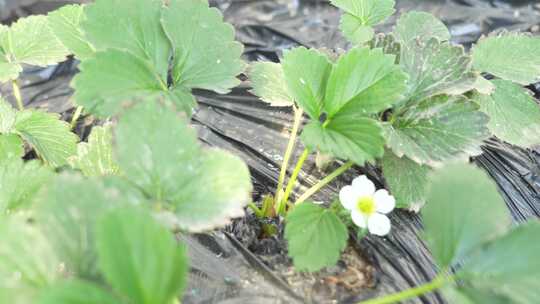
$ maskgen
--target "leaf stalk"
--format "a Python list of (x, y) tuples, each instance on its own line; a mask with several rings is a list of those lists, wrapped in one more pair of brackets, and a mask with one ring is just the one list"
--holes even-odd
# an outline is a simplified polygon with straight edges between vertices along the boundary
[(301, 155), (297, 162), (297, 163), (289, 180), (283, 198), (280, 203), (281, 206), (285, 205), (288, 201), (288, 199), (293, 189), (296, 182), (297, 178), (304, 163), (308, 156), (310, 151), (306, 148)]
[(296, 142), (297, 134), (302, 120), (303, 114), (303, 110), (293, 105), (294, 115), (294, 119), (293, 126), (291, 132), (286, 150), (281, 167), (279, 176), (278, 183), (275, 193), (276, 197), (276, 202), (280, 202), (280, 196), (283, 192), (283, 185), (286, 175), (291, 156), (295, 146)]
[(432, 292), (440, 288), (449, 283), (454, 281), (454, 277), (446, 275), (439, 275), (431, 281), (425, 284), (412, 288), (399, 292), (378, 298), (360, 302), (357, 304), (388, 304), (400, 302), (404, 300), (420, 296), (427, 293)]
[(78, 106), (75, 111), (70, 123), (71, 127), (71, 129), (74, 129), (76, 126), (77, 122), (80, 117), (82, 113), (83, 108), (82, 106)]
[(253, 202), (249, 202), (247, 206), (253, 211), (257, 218), (261, 218), (264, 217), (264, 214), (262, 210), (256, 206)]
[(20, 111), (24, 110), (24, 107), (22, 99), (21, 91), (16, 79), (12, 80), (12, 88), (13, 94), (17, 103), (18, 108)]
[(334, 171), (333, 172), (322, 179), (310, 188), (303, 193), (296, 201), (294, 204), (297, 205), (303, 202), (329, 183), (336, 178), (345, 172), (355, 164), (351, 161), (348, 161)]

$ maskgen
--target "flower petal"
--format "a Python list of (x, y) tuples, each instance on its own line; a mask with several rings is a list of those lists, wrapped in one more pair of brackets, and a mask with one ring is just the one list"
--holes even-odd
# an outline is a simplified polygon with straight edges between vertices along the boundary
[(348, 185), (341, 189), (339, 193), (339, 197), (340, 201), (344, 208), (351, 210), (355, 207), (359, 198), (357, 191), (352, 187), (352, 186)]
[(352, 182), (352, 186), (361, 198), (361, 196), (371, 196), (375, 193), (376, 188), (373, 182), (366, 177), (368, 176), (362, 175), (360, 176), (355, 178)]
[(395, 207), (396, 201), (395, 203), (395, 198), (391, 195), (390, 195), (386, 189), (381, 189), (376, 191), (373, 197), (375, 202), (376, 211), (380, 213), (386, 214), (392, 211)]
[(368, 220), (368, 229), (370, 233), (376, 235), (380, 236), (384, 236), (388, 234), (389, 233), (391, 228), (391, 224), (389, 218), (385, 215), (379, 213), (375, 213), (369, 217)]
[(353, 222), (359, 227), (361, 228), (365, 228), (366, 226), (366, 217), (361, 213), (355, 210), (354, 209), (351, 213), (351, 217)]

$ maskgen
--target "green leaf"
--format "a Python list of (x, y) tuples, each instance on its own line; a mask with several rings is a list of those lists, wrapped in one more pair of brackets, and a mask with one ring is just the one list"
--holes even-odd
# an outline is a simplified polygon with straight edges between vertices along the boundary
[(396, 200), (397, 208), (406, 208), (410, 210), (417, 211), (424, 205), (426, 197), (426, 190), (428, 183), (428, 175), (432, 170), (427, 166), (418, 164), (405, 156), (401, 157), (397, 157), (392, 151), (385, 151), (384, 157), (382, 158), (381, 163), (384, 177), (392, 194)]
[(98, 178), (103, 184), (105, 188), (110, 190), (115, 197), (117, 195), (113, 193), (118, 193), (121, 195), (117, 196), (121, 199), (120, 203), (127, 203), (131, 205), (139, 205), (148, 202), (147, 199), (141, 191), (133, 185), (130, 181), (125, 178), (114, 176), (109, 175)]
[(446, 26), (437, 18), (430, 13), (413, 11), (403, 14), (397, 21), (396, 26), (393, 32), (395, 37), (403, 44), (408, 45), (415, 43), (420, 43), (418, 44), (426, 43), (434, 37), (440, 41), (445, 41), (450, 40), (451, 36)]
[(428, 189), (427, 202), (422, 212), (425, 228), (425, 236), (431, 251), (440, 268), (446, 268), (452, 266), (457, 262), (461, 260), (485, 243), (494, 239), (506, 233), (510, 227), (511, 221), (510, 215), (504, 202), (499, 193), (495, 184), (482, 170), (467, 164), (453, 164), (435, 172), (430, 178), (430, 185)]
[(8, 50), (4, 44), (8, 44), (9, 39), (8, 34), (9, 36), (9, 27), (0, 24), (0, 83), (10, 80), (16, 79), (21, 71), (22, 71), (22, 67), (18, 64), (11, 62), (11, 56)]
[(83, 5), (67, 5), (48, 14), (50, 26), (57, 38), (80, 60), (84, 60), (92, 57), (95, 51), (92, 45), (87, 40), (80, 26), (85, 17)]
[(374, 30), (371, 26), (363, 24), (362, 20), (355, 16), (350, 14), (345, 13), (341, 16), (339, 28), (347, 40), (353, 44), (360, 45), (371, 40), (375, 34)]
[(520, 146), (529, 147), (540, 143), (540, 106), (527, 90), (516, 84), (500, 79), (491, 81), (497, 87), (491, 96), (485, 95), (476, 95), (481, 110), (490, 117), (488, 126), (495, 136), (509, 143)]
[(493, 241), (474, 254), (465, 263), (457, 276), (477, 290), (484, 290), (504, 296), (511, 300), (504, 303), (536, 303), (540, 298), (540, 291), (537, 287), (540, 283), (540, 262), (537, 255), (540, 250), (540, 243), (538, 239), (540, 235), (540, 226), (538, 222), (532, 221), (514, 229), (506, 235)]
[[(441, 288), (440, 292), (449, 303), (470, 304), (475, 304), (472, 299), (468, 297), (468, 296), (462, 289), (455, 286), (448, 285)], [(498, 304), (500, 303), (496, 303), (494, 304)]]
[(294, 106), (294, 101), (288, 91), (283, 70), (281, 65), (273, 62), (256, 62), (251, 64), (248, 70), (248, 77), (250, 80), (253, 88), (252, 93), (256, 95), (266, 102), (273, 106), (279, 107)]
[(540, 58), (537, 54), (540, 49), (540, 38), (518, 33), (506, 33), (504, 34), (480, 39), (478, 43), (472, 48), (473, 63), (475, 68), (480, 71), (489, 73), (501, 78), (525, 85), (536, 82), (540, 79)]
[(72, 85), (75, 89), (75, 93), (74, 97), (77, 104), (84, 107), (92, 113), (100, 117), (107, 117), (116, 114), (121, 110), (122, 106), (131, 102), (137, 97), (146, 96), (154, 96), (163, 95), (168, 89), (149, 62), (139, 58), (128, 52), (120, 50), (110, 50), (106, 52), (97, 52), (93, 58), (83, 61), (80, 66), (81, 72), (75, 76)]
[(33, 110), (29, 110), (17, 113), (15, 128), (17, 134), (18, 134), (33, 147), (42, 160), (51, 166), (58, 167), (67, 164), (67, 159), (76, 153), (76, 144), (79, 137), (70, 131), (70, 125), (60, 119), (59, 115)]
[(9, 31), (9, 27), (4, 25), (0, 24), (0, 83), (17, 78), (22, 70), (21, 66), (17, 64), (11, 63), (8, 50), (4, 49), (2, 41), (5, 41)]
[(32, 65), (45, 66), (57, 63), (64, 60), (68, 53), (64, 46), (54, 34), (49, 25), (47, 16), (36, 15), (20, 19), (11, 26), (9, 30), (0, 30), (0, 45), (3, 50), (8, 63), (12, 64), (9, 70), (13, 71), (22, 69), (19, 67), (13, 65), (19, 65), (23, 63)]
[(365, 24), (374, 25), (379, 23), (383, 21), (388, 17), (393, 14), (395, 4), (394, 0), (382, 0), (378, 1), (370, 0), (331, 0), (330, 2), (335, 6), (341, 9), (347, 13), (354, 15), (361, 19)]
[(384, 54), (381, 49), (371, 50), (367, 48), (355, 48), (339, 58), (334, 67), (329, 77), (323, 107), (330, 119), (339, 112), (355, 112), (360, 114), (375, 113), (379, 112), (388, 108), (402, 98), (402, 94), (406, 88), (405, 83), (407, 77), (395, 63), (395, 56)]
[(216, 149), (210, 149), (202, 153), (199, 163), (198, 174), (192, 177), (196, 178), (190, 184), (190, 190), (187, 186), (172, 196), (178, 226), (191, 231), (207, 230), (217, 226), (223, 226), (229, 223), (230, 218), (244, 216), (243, 207), (250, 201), (252, 186), (248, 168), (241, 159), (227, 152)]
[[(81, 25), (90, 42), (99, 50), (95, 58), (85, 61), (81, 66), (82, 73), (76, 76), (73, 84), (76, 90), (75, 99), (78, 104), (83, 106), (98, 116), (108, 116), (116, 114), (125, 103), (142, 96), (161, 96), (191, 116), (196, 101), (190, 92), (192, 88), (208, 89), (224, 94), (240, 82), (236, 77), (243, 70), (245, 65), (240, 59), (243, 47), (234, 40), (234, 31), (232, 26), (223, 22), (222, 16), (216, 8), (209, 8), (205, 1), (188, 0), (182, 1), (173, 0), (164, 5), (161, 0), (99, 0), (85, 8), (86, 19)], [(169, 88), (167, 83), (170, 57), (172, 54), (174, 63), (172, 74), (173, 82)]]
[(0, 83), (2, 83), (10, 80), (17, 79), (20, 72), (22, 72), (22, 68), (20, 65), (8, 62), (4, 59), (5, 58), (0, 57)]
[(318, 150), (323, 153), (327, 153), (337, 158), (354, 161), (357, 165), (362, 165), (366, 162), (372, 162), (375, 158), (383, 155), (385, 140), (383, 136), (383, 130), (377, 121), (366, 117), (360, 117), (354, 113), (338, 113), (328, 124), (324, 125), (318, 122), (312, 122), (305, 126), (302, 132), (301, 137), (305, 146), (313, 150)]
[(454, 46), (447, 42), (441, 42), (434, 38), (424, 43), (412, 40), (410, 43), (405, 43), (401, 45), (401, 49), (400, 64), (405, 72), (409, 75), (409, 83), (408, 98), (413, 101), (419, 100), (441, 94), (459, 95), (474, 88), (477, 78), (480, 76), (471, 71), (471, 60), (470, 56), (466, 55), (462, 46)]
[(495, 88), (495, 85), (490, 81), (481, 76), (479, 76), (476, 80), (475, 85), (474, 83), (474, 88), (477, 92), (481, 94), (490, 95), (494, 92)]
[(163, 9), (162, 18), (162, 25), (173, 46), (174, 56), (173, 77), (175, 84), (190, 88), (197, 88), (210, 90), (220, 93), (227, 93), (241, 82), (235, 77), (244, 70), (245, 64), (240, 58), (243, 51), (243, 45), (234, 40), (235, 35), (233, 26), (223, 22), (223, 16), (217, 8), (209, 8), (207, 1), (193, 0), (173, 0), (169, 5)]
[(0, 286), (0, 303), (20, 304), (35, 303), (38, 296), (38, 290), (33, 289), (22, 286), (13, 287), (11, 286), (8, 288), (4, 288)]
[[(344, 55), (337, 61), (329, 76), (326, 89), (325, 98), (316, 103), (312, 102), (309, 105), (317, 116), (310, 115), (314, 121), (304, 127), (302, 134), (303, 141), (306, 146), (342, 159), (351, 160), (360, 165), (383, 155), (384, 149), (384, 141), (381, 128), (377, 121), (367, 117), (367, 115), (385, 110), (402, 98), (401, 94), (405, 89), (406, 76), (394, 63), (396, 58), (392, 55), (384, 55), (381, 49), (355, 48)], [(325, 123), (319, 123), (318, 116), (323, 108), (327, 115)], [(294, 61), (297, 65), (301, 61)]]
[(17, 113), (13, 107), (2, 98), (0, 96), (0, 133), (10, 133), (12, 130), (14, 126), (16, 118), (16, 113)]
[(94, 283), (76, 279), (57, 284), (47, 289), (42, 293), (38, 302), (40, 304), (117, 304), (122, 303), (108, 292)]
[(117, 154), (121, 171), (160, 207), (175, 213), (177, 225), (182, 229), (193, 231), (199, 231), (226, 224), (229, 218), (243, 215), (243, 207), (248, 203), (252, 187), (248, 168), (239, 158), (219, 150), (202, 150), (198, 144), (194, 130), (188, 127), (186, 120), (156, 103), (147, 101), (139, 104), (127, 111), (121, 118), (116, 131)]
[(122, 108), (138, 101), (152, 97), (170, 102), (178, 108), (190, 115), (197, 104), (189, 89), (179, 86), (169, 89), (160, 77), (155, 73), (153, 68), (148, 62), (137, 57), (128, 52), (117, 50), (110, 50), (106, 52), (99, 52), (92, 58), (81, 63), (80, 68), (82, 72), (76, 75), (72, 83), (75, 90), (74, 98), (77, 104), (83, 106), (90, 112), (100, 117), (107, 117), (119, 113)]
[(12, 134), (8, 134), (6, 135), (0, 135), (0, 165), (4, 161), (14, 159), (21, 159), (24, 155), (24, 150), (23, 143), (19, 136)]
[(401, 46), (399, 42), (397, 42), (395, 38), (392, 34), (387, 34), (379, 33), (369, 42), (368, 46), (372, 49), (378, 48), (382, 49), (384, 54), (390, 54), (395, 56), (395, 63), (399, 63), (400, 61)]
[(341, 253), (347, 245), (348, 235), (347, 227), (342, 222), (337, 215), (330, 210), (309, 202), (305, 202), (295, 207), (287, 216), (287, 221), (285, 229), (285, 237), (288, 242), (288, 251), (293, 260), (295, 268), (300, 271), (305, 270), (310, 272), (319, 270), (325, 267), (335, 265), (338, 260)]
[(9, 27), (0, 24), (0, 83), (10, 80), (16, 79), (21, 71), (22, 71), (22, 67), (18, 64), (11, 62), (11, 56), (8, 50), (4, 44), (8, 44), (7, 41), (9, 41), (8, 32), (9, 34)]
[(318, 120), (320, 115), (323, 104), (323, 100), (325, 95), (326, 83), (332, 67), (331, 63), (326, 55), (316, 50), (303, 47), (299, 47), (285, 52), (284, 53), (282, 65), (289, 93), (303, 110), (314, 120)]
[(188, 269), (187, 257), (184, 247), (179, 245), (168, 230), (155, 221), (149, 214), (135, 209), (121, 209), (110, 212), (99, 221), (96, 229), (97, 241), (97, 248), (99, 255), (99, 264), (103, 274), (112, 287), (129, 298), (134, 303), (146, 304), (163, 303), (172, 303), (173, 299), (179, 295), (185, 286)]
[(392, 125), (387, 126), (386, 131), (387, 144), (398, 157), (406, 156), (417, 163), (434, 165), (440, 162), (467, 154), (476, 154), (482, 142), (491, 135), (487, 127), (489, 117), (478, 110), (478, 105), (463, 96), (452, 96), (440, 95), (422, 101), (405, 108), (402, 113), (397, 113), (391, 119)]
[(70, 161), (72, 167), (79, 169), (87, 176), (95, 176), (114, 175), (118, 174), (119, 169), (113, 157), (112, 144), (113, 144), (112, 133), (110, 124), (105, 124), (107, 125), (92, 128), (91, 134), (89, 135), (87, 143), (83, 142), (79, 143), (77, 147), (77, 155), (71, 158)]
[[(82, 29), (91, 44), (99, 51), (111, 49), (116, 49), (130, 52), (141, 60), (147, 61), (154, 71), (151, 75), (156, 74), (162, 79), (166, 79), (168, 68), (168, 62), (171, 51), (170, 44), (160, 24), (161, 13), (163, 5), (161, 0), (97, 0), (92, 4), (86, 5), (85, 10), (86, 18), (81, 24)], [(118, 62), (116, 66), (121, 70), (126, 68)], [(108, 68), (105, 63), (100, 68)]]
[(504, 296), (497, 294), (493, 291), (480, 290), (470, 287), (466, 286), (455, 287), (451, 286), (447, 286), (441, 290), (447, 300), (451, 303), (468, 304), (482, 304), (486, 303), (493, 304), (504, 304), (513, 303), (510, 299)]
[(0, 217), (0, 234), (2, 237), (2, 246), (0, 246), (0, 290), (11, 288), (17, 289), (22, 288), (29, 292), (35, 293), (41, 288), (48, 286), (58, 279), (59, 275), (58, 269), (60, 262), (54, 253), (43, 233), (25, 217), (20, 214), (10, 214), (12, 215)]
[(81, 278), (95, 279), (100, 276), (97, 267), (97, 255), (95, 245), (95, 232), (96, 220), (108, 210), (125, 205), (128, 201), (123, 192), (111, 185), (106, 185), (104, 181), (96, 179), (85, 179), (79, 174), (63, 174), (58, 176), (46, 187), (46, 191), (40, 195), (36, 204), (36, 222), (47, 235), (67, 270)]
[[(191, 115), (196, 102), (188, 87), (183, 84), (176, 83), (170, 89), (167, 85), (167, 78), (169, 58), (172, 52), (170, 42), (164, 32), (160, 21), (163, 8), (161, 1), (157, 0), (131, 0), (125, 1), (116, 0), (112, 1), (96, 1), (93, 5), (89, 5), (85, 10), (87, 17), (82, 26), (90, 40), (98, 50), (94, 58), (84, 61), (81, 65), (81, 73), (76, 76), (72, 84), (76, 90), (75, 95), (75, 102), (99, 117), (107, 117), (116, 114), (125, 106), (139, 99), (149, 97), (160, 97), (168, 102), (172, 102), (176, 107)], [(208, 81), (217, 82), (216, 78)], [(194, 74), (188, 76), (193, 77), (198, 76)], [(193, 73), (200, 72), (193, 69)]]
[(177, 86), (164, 94), (166, 103), (170, 101), (175, 108), (179, 111), (183, 111), (185, 113), (189, 116), (192, 115), (197, 106), (197, 101), (193, 94), (191, 93), (191, 89), (181, 86)]
[(369, 41), (373, 36), (374, 32), (372, 26), (380, 23), (393, 14), (395, 10), (394, 7), (395, 3), (394, 0), (331, 0), (331, 3), (346, 12), (342, 16), (340, 26), (341, 31), (342, 31), (347, 39), (353, 43), (359, 44)]
[(41, 188), (52, 178), (53, 172), (47, 168), (42, 166), (38, 161), (30, 161), (25, 163), (19, 158), (17, 159), (10, 159), (6, 162), (0, 163), (0, 213), (9, 212), (23, 207), (27, 207), (31, 205), (33, 199)]

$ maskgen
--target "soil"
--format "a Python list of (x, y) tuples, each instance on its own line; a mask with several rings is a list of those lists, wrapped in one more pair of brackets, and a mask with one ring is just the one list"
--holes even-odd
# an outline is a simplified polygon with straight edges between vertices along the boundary
[(281, 227), (277, 235), (269, 237), (263, 236), (261, 226), (269, 223), (258, 218), (251, 212), (245, 217), (237, 220), (227, 229), (247, 248), (265, 263), (271, 270), (280, 275), (293, 291), (312, 302), (330, 303), (329, 302), (337, 303), (360, 293), (366, 288), (374, 287), (373, 275), (374, 269), (369, 263), (351, 243), (347, 248), (336, 265), (315, 273), (304, 273), (295, 271), (291, 261), (287, 254), (286, 242), (283, 237), (283, 225), (279, 225), (277, 218), (271, 222)]

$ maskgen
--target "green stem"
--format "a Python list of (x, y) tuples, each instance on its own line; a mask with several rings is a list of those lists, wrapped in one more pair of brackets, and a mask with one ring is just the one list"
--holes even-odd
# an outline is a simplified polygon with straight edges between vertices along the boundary
[(258, 218), (263, 218), (264, 216), (264, 215), (263, 211), (259, 208), (252, 202), (250, 202), (249, 204), (248, 202), (248, 207), (253, 210), (253, 211)]
[(282, 199), (280, 204), (282, 205), (286, 204), (296, 182), (298, 176), (303, 165), (309, 154), (309, 151), (306, 147), (303, 152), (298, 161), (288, 182), (283, 199)]
[(24, 106), (22, 100), (21, 92), (17, 82), (17, 80), (12, 80), (12, 84), (13, 94), (16, 100), (18, 108), (20, 111), (24, 110)]
[(302, 120), (303, 114), (303, 110), (293, 106), (294, 114), (294, 121), (289, 140), (281, 167), (279, 176), (278, 183), (275, 193), (276, 201), (280, 201), (280, 196), (283, 190), (283, 185), (286, 175), (291, 156), (295, 146), (298, 130)]
[(348, 161), (331, 173), (310, 188), (300, 196), (294, 204), (296, 205), (301, 203), (303, 202), (310, 197), (315, 193), (320, 190), (320, 189), (345, 172), (355, 164), (351, 161)]
[(394, 303), (398, 302), (425, 294), (436, 290), (448, 283), (452, 282), (454, 280), (453, 276), (439, 275), (434, 279), (430, 282), (419, 286), (396, 293), (381, 297), (365, 301), (360, 302), (357, 304), (387, 304)]
[(83, 108), (82, 106), (78, 106), (75, 111), (73, 117), (72, 117), (70, 125), (71, 125), (71, 129), (74, 129), (76, 126), (77, 121), (80, 117), (82, 113)]

